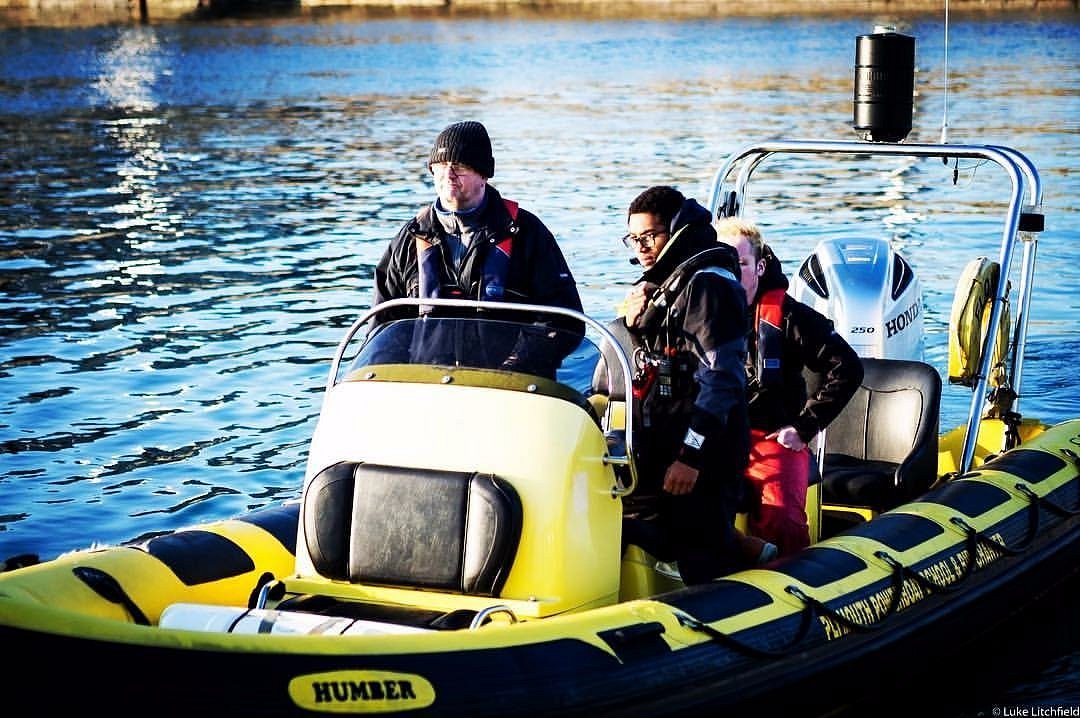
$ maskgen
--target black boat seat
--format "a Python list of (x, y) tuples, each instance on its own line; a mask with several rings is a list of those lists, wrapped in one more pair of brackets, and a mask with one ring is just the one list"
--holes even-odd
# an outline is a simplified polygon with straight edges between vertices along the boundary
[(821, 472), (823, 512), (838, 506), (866, 508), (870, 515), (890, 509), (923, 493), (937, 477), (939, 412), (942, 383), (938, 370), (926, 363), (908, 360), (876, 358), (863, 358), (864, 378), (854, 396), (825, 431), (823, 467)]
[(489, 596), (498, 596), (510, 572), (521, 536), (522, 508), (518, 494), (508, 482), (490, 474), (396, 467), (341, 461), (318, 472), (306, 490), (301, 511), (307, 552), (317, 573), (326, 578), (379, 585), (423, 588)]

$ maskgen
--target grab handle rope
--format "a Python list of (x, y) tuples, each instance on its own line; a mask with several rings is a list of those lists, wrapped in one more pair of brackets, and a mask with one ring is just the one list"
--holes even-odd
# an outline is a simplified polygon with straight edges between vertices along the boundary
[(960, 579), (951, 584), (940, 584), (924, 576), (912, 568), (904, 565), (885, 551), (877, 551), (874, 555), (904, 577), (911, 580), (921, 588), (929, 593), (938, 594), (946, 594), (958, 590)]
[[(780, 649), (762, 649), (735, 638), (680, 610), (675, 610), (675, 615), (680, 624), (704, 634), (717, 643), (754, 657), (767, 658), (782, 658), (792, 653), (807, 636), (814, 615), (826, 616), (851, 632), (867, 632), (880, 628), (889, 617), (898, 611), (905, 581), (909, 579), (928, 593), (943, 594), (954, 592), (977, 568), (977, 548), (981, 544), (1000, 554), (1010, 556), (1018, 555), (1029, 547), (1038, 533), (1041, 507), (1062, 518), (1076, 517), (1080, 511), (1067, 509), (1037, 494), (1024, 484), (1017, 483), (1014, 488), (1029, 500), (1028, 520), (1028, 534), (1015, 546), (1010, 547), (980, 532), (958, 516), (951, 517), (950, 522), (965, 533), (966, 562), (958, 577), (951, 584), (940, 584), (928, 578), (912, 568), (903, 564), (885, 551), (876, 551), (873, 555), (891, 568), (891, 597), (888, 607), (870, 623), (861, 623), (851, 620), (794, 585), (787, 586), (784, 590), (804, 603), (799, 629), (791, 642)], [(1080, 456), (1065, 448), (1064, 453), (1080, 468)]]
[(1067, 509), (1056, 504), (1045, 497), (1041, 497), (1029, 488), (1027, 485), (1018, 483), (1014, 486), (1019, 492), (1023, 494), (1032, 501), (1032, 506), (1036, 507), (1036, 513), (1039, 506), (1044, 507), (1053, 513), (1063, 518), (1070, 518), (1079, 515), (1080, 511)]
[(819, 613), (826, 616), (850, 631), (861, 633), (872, 631), (882, 626), (885, 621), (898, 610), (903, 587), (903, 574), (895, 571), (892, 574), (892, 593), (889, 605), (875, 620), (867, 623), (860, 623), (852, 620), (835, 610), (829, 607), (823, 602), (807, 594), (795, 585), (786, 586), (785, 591), (811, 606)]
[[(1028, 548), (1037, 536), (1040, 524), (1040, 508), (1045, 508), (1052, 513), (1062, 518), (1071, 518), (1080, 514), (1080, 510), (1070, 510), (1057, 504), (1045, 497), (1040, 496), (1024, 483), (1015, 483), (1014, 488), (1028, 500), (1028, 531), (1026, 536), (1013, 546), (1008, 546), (978, 531), (958, 516), (951, 518), (950, 522), (962, 529), (967, 534), (969, 559), (964, 574), (965, 578), (974, 563), (974, 544), (981, 544), (1002, 555), (1015, 556)], [(1080, 467), (1080, 457), (1069, 449), (1062, 449), (1062, 453), (1070, 459), (1074, 466)]]
[(680, 610), (676, 610), (675, 614), (681, 625), (703, 633), (716, 642), (751, 656), (765, 658), (780, 658), (791, 654), (807, 636), (814, 616), (820, 614), (828, 617), (849, 630), (859, 632), (872, 630), (880, 626), (887, 618), (898, 610), (903, 591), (904, 576), (902, 572), (893, 571), (892, 594), (889, 605), (880, 617), (871, 624), (862, 624), (854, 622), (830, 608), (822, 602), (810, 596), (794, 585), (786, 586), (785, 591), (803, 602), (799, 629), (791, 642), (779, 649), (764, 649), (749, 644), (714, 628), (708, 624)]
[(808, 634), (814, 614), (813, 606), (807, 604), (802, 611), (800, 625), (795, 637), (789, 644), (781, 648), (772, 650), (760, 648), (735, 638), (729, 634), (723, 632), (681, 610), (674, 609), (674, 614), (681, 625), (700, 632), (716, 642), (750, 656), (761, 658), (782, 658), (793, 652)]
[[(722, 632), (682, 611), (676, 611), (676, 617), (682, 625), (703, 633), (718, 643), (755, 657), (778, 658), (788, 655), (796, 649), (808, 633), (812, 618), (816, 615), (826, 616), (849, 631), (863, 633), (882, 627), (886, 620), (898, 611), (903, 594), (903, 588), (906, 578), (911, 578), (929, 591), (942, 592), (954, 588), (935, 585), (916, 572), (900, 563), (880, 550), (876, 555), (892, 567), (890, 605), (870, 623), (859, 623), (848, 618), (794, 585), (787, 586), (784, 590), (804, 603), (799, 630), (791, 642), (782, 648), (773, 650), (758, 648)], [(976, 545), (970, 534), (967, 541), (969, 560), (958, 582), (970, 574), (974, 566), (974, 556)]]
[(958, 516), (950, 518), (950, 522), (964, 531), (968, 540), (968, 564), (965, 568), (964, 577), (969, 573), (968, 569), (973, 567), (975, 562), (975, 548), (980, 544), (1000, 554), (1008, 556), (1015, 556), (1020, 554), (1030, 542), (1027, 538), (1015, 547), (1010, 547), (980, 532)]
[[(1040, 506), (1044, 507), (1061, 518), (1071, 518), (1080, 514), (1080, 510), (1071, 510), (1058, 505), (1045, 497), (1041, 497), (1033, 491), (1026, 484), (1018, 483), (1013, 487), (1032, 501), (1032, 505), (1036, 507)], [(1068, 448), (1062, 448), (1061, 451), (1070, 461), (1080, 475), (1080, 455)], [(1037, 508), (1035, 509), (1036, 521), (1038, 516)], [(1032, 528), (1032, 534), (1036, 529)]]
[(100, 568), (88, 566), (77, 566), (72, 569), (73, 574), (105, 600), (125, 608), (135, 623), (139, 625), (149, 626), (151, 623), (145, 614), (122, 587), (118, 580)]

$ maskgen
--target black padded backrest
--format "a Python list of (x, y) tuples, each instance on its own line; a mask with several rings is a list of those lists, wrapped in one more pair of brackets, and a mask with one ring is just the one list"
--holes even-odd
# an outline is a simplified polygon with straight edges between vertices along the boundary
[(427, 588), (483, 595), (498, 596), (509, 574), (521, 535), (522, 509), (518, 495), (507, 481), (489, 474), (394, 467), (342, 461), (328, 467), (312, 478), (304, 497), (302, 510), (308, 554), (316, 571), (324, 577), (360, 583)]
[(862, 384), (837, 418), (828, 426), (825, 436), (825, 464), (823, 479), (827, 500), (874, 505), (878, 509), (889, 508), (924, 491), (936, 477), (937, 463), (941, 378), (935, 368), (922, 362), (896, 359), (863, 358), (864, 376)]
[(842, 412), (828, 427), (826, 437), (826, 452), (843, 454), (858, 459), (902, 463), (920, 442), (937, 441), (941, 378), (934, 368), (922, 362), (895, 359), (863, 358), (864, 376), (862, 383)]

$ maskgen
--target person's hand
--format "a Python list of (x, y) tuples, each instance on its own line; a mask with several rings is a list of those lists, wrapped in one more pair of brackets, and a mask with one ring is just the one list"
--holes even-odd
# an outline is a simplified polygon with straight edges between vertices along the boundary
[(803, 441), (794, 427), (789, 425), (783, 427), (777, 431), (766, 436), (766, 439), (774, 439), (782, 446), (792, 451), (800, 451), (806, 448), (807, 444)]
[(698, 478), (699, 471), (679, 461), (675, 461), (668, 468), (665, 474), (663, 488), (667, 492), (674, 495), (682, 495), (690, 493), (693, 489)]
[(643, 312), (652, 294), (658, 289), (658, 285), (647, 282), (643, 282), (633, 286), (627, 296), (625, 302), (625, 322), (628, 327), (634, 327), (638, 319)]

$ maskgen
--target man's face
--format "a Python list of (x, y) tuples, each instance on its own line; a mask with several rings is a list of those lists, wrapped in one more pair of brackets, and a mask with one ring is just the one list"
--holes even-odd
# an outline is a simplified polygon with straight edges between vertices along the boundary
[(452, 163), (442, 162), (431, 165), (436, 191), (443, 208), (452, 211), (465, 211), (478, 206), (484, 197), (486, 181), (482, 176), (471, 168), (460, 163)]
[(753, 302), (757, 293), (760, 278), (764, 271), (764, 260), (756, 259), (752, 243), (744, 236), (740, 235), (737, 239), (727, 238), (721, 238), (724, 242), (729, 244), (737, 250), (741, 273), (740, 282), (745, 291), (748, 304)]
[(668, 229), (657, 215), (650, 213), (636, 213), (630, 215), (628, 221), (628, 233), (624, 238), (624, 243), (634, 251), (636, 257), (644, 269), (648, 269), (652, 267), (669, 239)]

